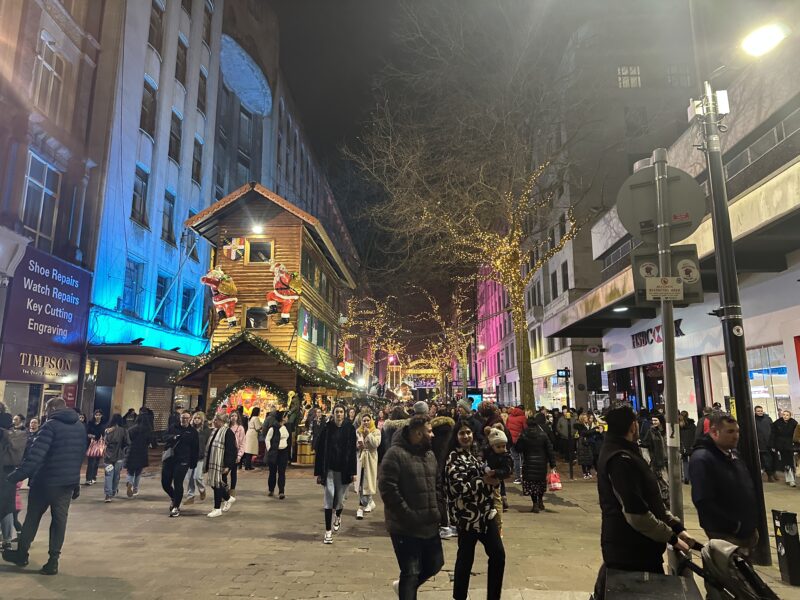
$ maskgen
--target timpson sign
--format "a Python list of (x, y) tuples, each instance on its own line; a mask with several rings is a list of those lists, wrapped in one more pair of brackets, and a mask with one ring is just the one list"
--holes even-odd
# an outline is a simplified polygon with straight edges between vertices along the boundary
[(0, 354), (0, 379), (22, 382), (71, 384), (77, 382), (81, 355), (85, 348), (91, 284), (91, 273), (28, 245), (22, 262), (17, 267), (9, 289), (2, 333), (2, 350)]
[[(636, 333), (631, 335), (632, 344), (632, 348), (636, 349), (655, 344), (661, 344), (663, 341), (663, 336), (662, 325), (658, 325)], [(681, 328), (682, 319), (676, 319), (674, 322), (675, 338), (682, 337), (685, 335)]]

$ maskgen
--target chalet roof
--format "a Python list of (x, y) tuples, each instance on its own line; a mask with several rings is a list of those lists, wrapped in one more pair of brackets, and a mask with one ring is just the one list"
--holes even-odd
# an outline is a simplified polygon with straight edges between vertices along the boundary
[(338, 375), (298, 362), (263, 338), (247, 330), (243, 330), (218, 346), (186, 363), (171, 375), (170, 379), (179, 385), (201, 369), (209, 369), (214, 362), (241, 344), (247, 344), (278, 362), (295, 370), (299, 376), (310, 384), (321, 385), (343, 391), (358, 392), (359, 388), (353, 385)]
[(212, 245), (216, 245), (218, 229), (223, 219), (234, 210), (238, 201), (244, 198), (249, 197), (254, 193), (266, 200), (271, 202), (303, 221), (307, 230), (341, 278), (352, 290), (357, 286), (353, 277), (321, 223), (318, 219), (295, 205), (256, 182), (251, 182), (242, 186), (185, 221), (185, 226), (191, 229), (209, 241)]

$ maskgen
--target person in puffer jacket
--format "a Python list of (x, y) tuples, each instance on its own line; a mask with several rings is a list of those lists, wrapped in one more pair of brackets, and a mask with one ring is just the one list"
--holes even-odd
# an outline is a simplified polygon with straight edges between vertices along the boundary
[(79, 497), (81, 468), (87, 447), (86, 431), (76, 412), (67, 406), (62, 398), (58, 397), (48, 401), (45, 410), (47, 421), (41, 427), (22, 464), (7, 477), (7, 482), (14, 483), (30, 478), (30, 486), (26, 517), (19, 537), (17, 550), (7, 550), (3, 552), (3, 559), (22, 567), (28, 565), (28, 551), (36, 535), (41, 518), (49, 508), (51, 515), (49, 550), (49, 560), (41, 569), (41, 574), (54, 575), (58, 573), (58, 561), (64, 541), (70, 501)]
[(515, 446), (521, 434), (527, 427), (527, 419), (523, 410), (518, 407), (513, 407), (510, 411), (505, 425), (510, 437), (510, 450), (514, 463), (515, 483), (521, 483), (521, 467), (522, 463), (520, 454), (517, 450)]

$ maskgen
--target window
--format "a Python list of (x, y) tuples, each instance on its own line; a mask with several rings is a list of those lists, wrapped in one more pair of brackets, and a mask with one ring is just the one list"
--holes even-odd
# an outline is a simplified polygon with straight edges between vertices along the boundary
[(251, 150), (252, 136), (252, 117), (250, 113), (244, 109), (241, 109), (239, 115), (239, 148), (247, 153)]
[(630, 137), (636, 137), (644, 135), (648, 132), (648, 121), (647, 112), (645, 107), (624, 107), (624, 114), (626, 135)]
[(215, 193), (218, 199), (224, 197), (226, 188), (227, 166), (226, 146), (223, 137), (217, 136), (214, 158), (214, 179)]
[(566, 222), (566, 217), (563, 213), (559, 219), (559, 240), (563, 239), (566, 235), (567, 231)]
[(55, 225), (58, 211), (58, 204), (61, 182), (61, 173), (43, 161), (36, 155), (29, 152), (25, 188), (23, 215), (23, 225), (25, 234), (33, 238), (36, 247), (46, 252), (52, 252), (53, 246)]
[(184, 11), (190, 16), (191, 16), (192, 10), (192, 0), (181, 0), (181, 4)]
[(218, 117), (217, 119), (217, 123), (220, 133), (226, 135), (229, 131), (228, 126), (229, 126), (228, 122), (230, 107), (230, 92), (225, 85), (220, 85), (221, 92), (219, 95), (219, 104), (217, 108)]
[(196, 139), (195, 138), (194, 143), (192, 165), (192, 174), (191, 176), (193, 181), (199, 184), (201, 180), (203, 147), (203, 143)]
[(207, 103), (207, 77), (206, 73), (202, 70), (200, 70), (199, 78), (198, 83), (198, 88), (197, 107), (199, 111), (205, 115), (206, 111)]
[(640, 67), (636, 65), (617, 66), (618, 87), (622, 89), (635, 88), (641, 88), (641, 80)]
[(162, 227), (161, 238), (168, 243), (175, 245), (174, 223), (175, 207), (176, 197), (168, 191), (165, 193), (162, 217)]
[(554, 270), (551, 274), (551, 295), (553, 301), (559, 296), (558, 287), (558, 282), (557, 271)]
[(186, 86), (187, 66), (187, 55), (188, 49), (187, 45), (183, 40), (179, 38), (177, 51), (175, 73), (175, 79), (185, 87)]
[(124, 280), (123, 295), (121, 299), (121, 312), (138, 317), (139, 311), (139, 298), (143, 268), (143, 264), (129, 258), (126, 261)]
[(34, 65), (33, 82), (32, 90), (34, 103), (41, 111), (50, 116), (53, 121), (58, 122), (60, 114), (61, 96), (65, 70), (65, 64), (62, 58), (56, 53), (53, 42), (44, 40), (45, 32), (43, 32), (37, 43), (37, 53)]
[(169, 325), (172, 310), (170, 294), (170, 278), (164, 275), (159, 274), (157, 278), (155, 299), (156, 309), (156, 314), (153, 320), (157, 324), (165, 326)]
[(245, 184), (251, 180), (250, 169), (250, 159), (239, 151), (237, 160), (236, 171), (237, 180), (236, 184), (239, 185)]
[(157, 104), (156, 103), (156, 89), (145, 79), (140, 118), (140, 129), (153, 138), (155, 133), (156, 113)]
[(245, 239), (245, 264), (269, 264), (273, 254), (273, 241), (260, 236), (252, 236)]
[(135, 173), (131, 212), (130, 218), (144, 226), (147, 226), (147, 194), (149, 174), (139, 167), (137, 167)]
[(160, 55), (162, 50), (163, 34), (163, 10), (159, 4), (155, 1), (152, 3), (151, 10), (148, 37), (148, 42)]
[(171, 115), (170, 134), (169, 141), (168, 156), (178, 164), (180, 161), (181, 141), (182, 135), (182, 119), (173, 111)]
[(211, 42), (211, 30), (212, 14), (207, 4), (204, 7), (203, 20), (202, 39), (205, 44), (210, 48)]
[(683, 88), (690, 87), (691, 81), (689, 71), (689, 66), (684, 63), (679, 64), (669, 64), (667, 67), (667, 82), (669, 87), (679, 87)]
[(569, 269), (568, 262), (564, 261), (561, 266), (562, 289), (565, 291), (570, 289), (569, 280)]
[(193, 328), (195, 309), (195, 302), (196, 292), (195, 288), (188, 286), (184, 286), (182, 291), (181, 302), (181, 308), (182, 314), (180, 326), (180, 331), (188, 332)]
[[(197, 250), (197, 235), (190, 231), (190, 238), (187, 249), (189, 258), (190, 258), (196, 262), (199, 262), (199, 258)], [(196, 211), (190, 209), (187, 216), (187, 220), (195, 216), (197, 213)]]

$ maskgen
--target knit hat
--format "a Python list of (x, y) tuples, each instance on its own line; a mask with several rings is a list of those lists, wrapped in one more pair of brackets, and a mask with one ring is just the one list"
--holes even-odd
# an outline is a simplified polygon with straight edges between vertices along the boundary
[(490, 446), (495, 446), (508, 441), (507, 437), (503, 431), (499, 429), (495, 428), (490, 428), (487, 434), (488, 442)]
[(429, 407), (427, 403), (423, 401), (417, 401), (413, 406), (413, 413), (417, 415), (427, 415), (429, 411)]
[(458, 405), (461, 409), (462, 408), (468, 412), (471, 412), (472, 408), (472, 404), (469, 400), (465, 399), (461, 399), (463, 400), (458, 401)]

